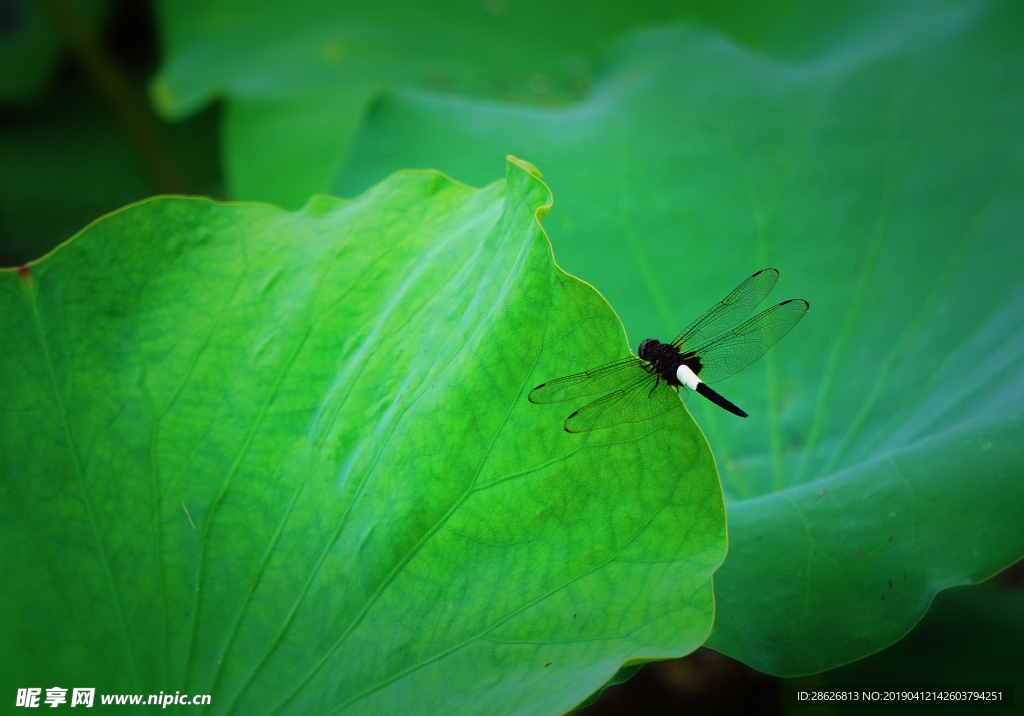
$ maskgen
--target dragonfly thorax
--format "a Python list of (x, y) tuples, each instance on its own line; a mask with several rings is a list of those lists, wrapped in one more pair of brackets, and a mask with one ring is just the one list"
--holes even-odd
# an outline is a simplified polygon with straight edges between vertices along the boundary
[(670, 385), (681, 385), (676, 375), (680, 365), (684, 363), (683, 356), (679, 354), (679, 349), (671, 343), (666, 343), (649, 337), (637, 349), (637, 353), (646, 364), (645, 368), (648, 373), (657, 374)]
[(670, 343), (662, 343), (655, 339), (647, 339), (641, 343), (638, 349), (638, 356), (648, 364), (648, 372), (655, 373), (671, 385), (676, 386), (681, 386), (677, 373), (679, 366), (685, 364), (696, 374), (701, 370), (700, 360), (691, 353), (681, 354), (678, 348)]

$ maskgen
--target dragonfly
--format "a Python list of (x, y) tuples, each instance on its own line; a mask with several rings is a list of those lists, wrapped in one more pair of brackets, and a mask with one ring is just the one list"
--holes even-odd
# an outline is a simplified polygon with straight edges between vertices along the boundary
[(778, 270), (770, 268), (758, 271), (688, 326), (670, 344), (649, 338), (640, 343), (637, 354), (584, 372), (556, 379), (537, 386), (529, 394), (529, 401), (536, 404), (557, 403), (599, 394), (604, 395), (569, 415), (562, 428), (569, 433), (579, 433), (648, 420), (681, 406), (689, 388), (730, 413), (745, 418), (749, 415), (707, 385), (732, 376), (758, 359), (797, 324), (809, 310), (808, 302), (801, 299), (786, 300), (741, 323), (769, 294), (779, 277)]

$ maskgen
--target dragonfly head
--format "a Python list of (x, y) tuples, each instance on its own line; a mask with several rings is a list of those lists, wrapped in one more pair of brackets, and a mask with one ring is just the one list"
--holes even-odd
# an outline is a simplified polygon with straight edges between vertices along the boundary
[(638, 352), (639, 357), (644, 360), (650, 360), (652, 356), (650, 352), (660, 344), (660, 341), (653, 339), (646, 339), (639, 345)]

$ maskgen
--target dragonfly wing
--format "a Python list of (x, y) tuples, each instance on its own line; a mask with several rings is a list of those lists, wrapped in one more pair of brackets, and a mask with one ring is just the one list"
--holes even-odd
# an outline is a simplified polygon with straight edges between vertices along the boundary
[(715, 338), (748, 316), (753, 309), (770, 293), (779, 276), (779, 271), (770, 268), (759, 271), (744, 281), (724, 299), (693, 322), (676, 337), (673, 344), (684, 352)]
[(702, 363), (698, 376), (703, 382), (712, 383), (726, 378), (742, 370), (762, 356), (768, 349), (785, 335), (799, 322), (809, 309), (809, 304), (800, 298), (786, 301), (766, 310), (727, 333), (693, 350)]
[(571, 415), (565, 422), (564, 429), (571, 433), (578, 433), (605, 428), (624, 423), (634, 423), (644, 421), (662, 414), (683, 405), (678, 392), (662, 380), (658, 381), (652, 376), (648, 375), (604, 397), (590, 403)]
[(643, 362), (634, 355), (628, 358), (604, 365), (585, 372), (556, 379), (537, 386), (529, 394), (530, 402), (539, 404), (556, 403), (580, 397), (616, 390), (637, 379), (649, 376)]

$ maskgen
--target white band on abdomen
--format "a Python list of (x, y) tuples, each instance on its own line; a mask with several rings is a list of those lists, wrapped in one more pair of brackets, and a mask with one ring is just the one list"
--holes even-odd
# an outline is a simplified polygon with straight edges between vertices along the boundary
[(677, 378), (680, 383), (692, 390), (696, 390), (698, 383), (702, 382), (690, 368), (684, 364), (681, 364), (677, 370)]

